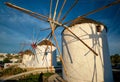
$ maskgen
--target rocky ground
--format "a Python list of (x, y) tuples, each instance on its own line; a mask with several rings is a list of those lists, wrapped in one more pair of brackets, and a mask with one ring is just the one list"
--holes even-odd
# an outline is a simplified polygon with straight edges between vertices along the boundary
[[(63, 75), (61, 73), (63, 72), (61, 70), (57, 70), (57, 72), (49, 77), (47, 78), (42, 78), (42, 81), (40, 77), (38, 82), (68, 82), (62, 79), (64, 78), (60, 77)], [(113, 69), (113, 76), (114, 82), (120, 82), (120, 69)], [(8, 81), (4, 81), (7, 82), (17, 82), (17, 80), (6, 80)], [(1, 82), (1, 81), (0, 80), (0, 82)]]

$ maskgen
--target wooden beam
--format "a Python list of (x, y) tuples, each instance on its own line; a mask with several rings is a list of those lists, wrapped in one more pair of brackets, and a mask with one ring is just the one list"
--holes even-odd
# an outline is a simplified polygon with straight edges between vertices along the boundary
[[(64, 25), (63, 24), (56, 21), (50, 19), (51, 22), (53, 22), (58, 25), (61, 26), (67, 30), (71, 33), (80, 41), (89, 49), (97, 56), (99, 55), (91, 48), (81, 39), (74, 33), (70, 30), (68, 26)], [(49, 20), (48, 19), (48, 21), (49, 21)]]

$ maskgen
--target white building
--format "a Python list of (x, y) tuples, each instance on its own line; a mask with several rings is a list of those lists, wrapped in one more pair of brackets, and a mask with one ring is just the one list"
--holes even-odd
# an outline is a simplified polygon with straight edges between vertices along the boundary
[(16, 63), (20, 60), (16, 58), (12, 58), (11, 60), (10, 58), (11, 63)]
[(55, 48), (54, 44), (51, 44), (53, 43), (48, 40), (44, 40), (42, 41), (37, 45), (36, 52), (37, 56), (36, 54), (37, 58), (36, 56), (37, 59), (38, 57), (37, 62), (39, 62), (38, 66), (41, 67), (49, 67), (53, 66), (56, 67), (57, 65), (56, 51), (56, 46)]
[(6, 53), (0, 53), (0, 57), (1, 56), (8, 57), (6, 55), (8, 54)]
[(34, 60), (33, 57), (34, 59), (34, 54), (31, 52), (33, 51), (27, 50), (25, 51), (22, 53), (21, 52), (22, 56), (22, 66), (20, 67), (33, 67)]
[(27, 52), (23, 54), (22, 65), (22, 67), (35, 68), (40, 68), (53, 67), (53, 66), (56, 67), (57, 66), (56, 57), (56, 47), (53, 45), (55, 44), (53, 44), (48, 40), (44, 40), (40, 42), (35, 49), (35, 51), (34, 56), (32, 52), (28, 51)]
[[(84, 42), (98, 54), (98, 56), (97, 56), (88, 48), (80, 41), (70, 32), (66, 29), (64, 30), (62, 36), (63, 34), (63, 58), (65, 66), (65, 68), (63, 68), (63, 78), (69, 82), (113, 82), (112, 70), (110, 60), (110, 58), (108, 46), (107, 36), (106, 31), (107, 33), (107, 28), (102, 24), (93, 20), (85, 18), (79, 18), (81, 19), (76, 19), (76, 20), (72, 22), (69, 29), (74, 33)], [(65, 70), (66, 68), (66, 72), (65, 74)]]

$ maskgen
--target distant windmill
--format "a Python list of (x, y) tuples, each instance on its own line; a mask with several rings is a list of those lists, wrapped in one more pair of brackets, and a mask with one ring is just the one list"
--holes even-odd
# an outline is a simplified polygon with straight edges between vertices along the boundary
[[(100, 23), (90, 19), (84, 18), (87, 16), (97, 12), (105, 9), (116, 4), (120, 3), (120, 0), (117, 0), (107, 5), (92, 11), (80, 16), (77, 18), (73, 20), (71, 20), (67, 22), (63, 22), (69, 13), (78, 2), (80, 0), (75, 0), (73, 4), (71, 6), (62, 17), (61, 15), (62, 11), (66, 3), (66, 0), (64, 0), (58, 13), (58, 15), (56, 15), (57, 9), (58, 11), (59, 0), (56, 0), (56, 3), (53, 14), (52, 11), (52, 5), (53, 1), (51, 0), (50, 1), (50, 12), (49, 17), (41, 14), (36, 13), (26, 9), (19, 7), (8, 2), (4, 3), (8, 6), (14, 8), (30, 15), (36, 18), (46, 22), (49, 22), (51, 28), (51, 32), (47, 37), (47, 39), (53, 38), (56, 44), (56, 46), (58, 50), (59, 55), (61, 55), (60, 58), (62, 62), (63, 66), (63, 78), (69, 82), (113, 82), (112, 72), (110, 64), (109, 54), (108, 49), (106, 35), (106, 29), (104, 25)], [(56, 40), (56, 36), (54, 33), (54, 31), (59, 27), (65, 28), (62, 34), (63, 38), (63, 55), (61, 52), (59, 47), (58, 46), (58, 41)]]
[[(39, 63), (38, 67), (39, 66), (42, 67), (46, 67), (50, 68), (54, 66), (55, 68), (57, 66), (56, 57), (56, 48), (54, 44), (50, 41), (45, 39), (45, 40), (40, 41), (38, 45), (37, 43), (37, 48), (35, 49), (36, 53)], [(42, 52), (39, 52), (40, 51)]]
[[(32, 34), (31, 39), (32, 37), (31, 41), (27, 42), (29, 41), (24, 41), (20, 43), (21, 49), (20, 48), (21, 52), (20, 50), (21, 54), (22, 55), (26, 54), (26, 52), (30, 51), (28, 52), (32, 51), (31, 52), (30, 54), (28, 53), (27, 53), (29, 56), (32, 52), (32, 55), (34, 55), (34, 60), (37, 61), (38, 61), (38, 59), (36, 55), (36, 51), (35, 50), (37, 49), (37, 45), (39, 42), (38, 38), (40, 30), (39, 33), (35, 27), (34, 26), (33, 31), (31, 34)], [(40, 51), (39, 48), (38, 50)]]
[[(22, 53), (20, 53), (22, 56), (22, 62), (24, 64), (20, 67), (32, 68), (30, 67), (35, 68), (47, 68), (47, 71), (49, 67), (51, 70), (49, 71), (52, 71), (52, 68), (55, 67), (56, 67), (56, 48), (52, 42), (50, 40), (44, 39), (40, 41), (39, 39), (38, 41), (38, 38), (37, 29), (35, 35), (34, 32), (35, 29), (33, 29), (32, 40), (31, 42), (23, 42), (19, 44), (23, 47), (22, 48), (21, 50), (23, 51), (19, 51)], [(24, 48), (26, 48), (27, 46), (27, 50), (25, 49)], [(42, 30), (44, 30), (43, 28)], [(22, 50), (24, 49), (24, 51)]]

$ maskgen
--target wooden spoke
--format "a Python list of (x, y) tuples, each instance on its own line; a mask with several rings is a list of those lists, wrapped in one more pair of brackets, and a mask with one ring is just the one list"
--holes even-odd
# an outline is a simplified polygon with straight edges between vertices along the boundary
[(47, 47), (45, 49), (44, 55), (42, 59), (43, 60), (46, 55), (46, 53), (48, 49), (48, 44)]
[(61, 22), (66, 18), (69, 13), (75, 6), (78, 2), (80, 0), (75, 0), (75, 2), (73, 4), (68, 10), (60, 21)]
[[(66, 30), (70, 32), (73, 36), (83, 44), (93, 53), (94, 53), (94, 55), (98, 56), (98, 53), (96, 52), (86, 43), (78, 36), (70, 29), (69, 28), (66, 24), (69, 24), (75, 20), (77, 20), (75, 19), (74, 19), (64, 23), (62, 23), (70, 12), (76, 5), (79, 1), (80, 0), (75, 0), (73, 4), (68, 9), (62, 17), (63, 18), (60, 18), (64, 7), (66, 3), (66, 0), (64, 0), (59, 11), (58, 10), (58, 9), (59, 1), (61, 0), (56, 0), (55, 9), (54, 7), (53, 16), (52, 14), (52, 10), (53, 0), (50, 0), (50, 6), (49, 17), (38, 13), (34, 12), (30, 10), (28, 10), (24, 8), (14, 5), (8, 2), (4, 3), (8, 6), (12, 8), (16, 9), (25, 13), (40, 20), (47, 22), (49, 22), (50, 26), (50, 28), (41, 29), (40, 31), (48, 30), (51, 29), (51, 31), (46, 38), (47, 39), (51, 40), (49, 39), (53, 38), (54, 39), (56, 46), (57, 49), (60, 56), (60, 59), (62, 63), (63, 67), (64, 70), (66, 75), (67, 75), (67, 72), (65, 64), (61, 54), (60, 48), (58, 44), (58, 42), (56, 38), (56, 35), (54, 33), (57, 27), (61, 26)], [(100, 8), (93, 10), (85, 14), (78, 17), (78, 18), (76, 19), (80, 19), (95, 13), (105, 9), (112, 6), (120, 3), (120, 0), (116, 0), (109, 4)], [(46, 60), (46, 64), (47, 66), (47, 55), (46, 53), (49, 47), (50, 47), (51, 51), (50, 49), (51, 57), (51, 68), (52, 66), (52, 42), (49, 46), (46, 42), (47, 45), (44, 52), (42, 60), (45, 60)], [(36, 53), (35, 49), (37, 48), (37, 39), (36, 42), (32, 42), (34, 43), (31, 45), (34, 52), (36, 54)], [(35, 57), (39, 63), (37, 56), (38, 55), (35, 55)], [(35, 38), (33, 34), (32, 38), (33, 36), (33, 41), (34, 41), (34, 37)], [(57, 14), (57, 10), (58, 12), (58, 16)], [(43, 61), (44, 64), (45, 61)]]
[(52, 18), (52, 0), (50, 0), (50, 7), (49, 18)]
[(18, 6), (12, 4), (8, 2), (5, 2), (6, 5), (10, 7), (18, 10), (28, 14), (34, 17), (44, 21), (47, 21), (48, 17), (41, 14), (36, 13), (31, 11)]
[(36, 34), (35, 45), (36, 43), (36, 46), (39, 41), (40, 31), (36, 29)]
[(54, 20), (55, 20), (56, 14), (56, 13), (58, 6), (59, 0), (57, 0), (54, 12), (53, 19)]
[(36, 57), (38, 64), (39, 62), (39, 61), (37, 57), (37, 55), (35, 49), (32, 48), (32, 50), (34, 53), (35, 59)]
[(64, 27), (64, 28), (74, 35), (79, 41), (80, 41), (89, 49), (97, 56), (99, 55), (91, 48), (81, 39), (74, 33), (68, 28)]
[(61, 54), (59, 58), (62, 63), (66, 76), (67, 74), (68, 76), (67, 72), (64, 61), (62, 56)]
[[(49, 20), (55, 24), (59, 25), (60, 26), (61, 26), (66, 29), (70, 32), (79, 40), (88, 48), (97, 56), (99, 55), (91, 48), (83, 41), (74, 33), (69, 29), (68, 30), (69, 27), (65, 25), (63, 25), (63, 24), (53, 20)], [(50, 23), (51, 27), (51, 28), (55, 28), (51, 25)]]
[[(61, 55), (60, 49), (58, 45), (58, 43), (56, 37), (54, 33), (54, 29), (52, 29), (52, 35), (54, 39), (56, 45), (59, 55)], [(62, 58), (62, 55), (60, 59), (62, 61), (63, 67), (65, 70), (67, 69), (66, 68), (64, 62)], [(51, 28), (54, 28), (54, 24), (50, 23)], [(67, 72), (66, 70), (65, 73), (67, 76)]]
[[(51, 68), (53, 64), (52, 61), (53, 59), (52, 58), (54, 57), (52, 56), (54, 54), (52, 53), (52, 43), (50, 44), (50, 47), (51, 47), (50, 49), (50, 53), (51, 53)], [(51, 41), (52, 42), (52, 41)]]
[(117, 4), (120, 3), (120, 0), (117, 0), (107, 5), (97, 9), (87, 13), (79, 17), (85, 17), (89, 15), (100, 11), (105, 9), (109, 7)]
[[(83, 41), (74, 33), (70, 30), (68, 26), (62, 24), (56, 21), (51, 20), (51, 21), (60, 26), (61, 26), (66, 29), (70, 32), (79, 40), (89, 49), (97, 56), (99, 55), (91, 48)], [(53, 27), (52, 24), (51, 27)]]
[(52, 28), (42, 28), (44, 29), (40, 29), (40, 31), (43, 31), (51, 29)]
[[(44, 55), (42, 59), (43, 60), (46, 55), (47, 49), (48, 51), (48, 44), (47, 47), (45, 49)], [(52, 35), (48, 35), (46, 39), (46, 40), (49, 39), (53, 38), (52, 37)], [(48, 38), (48, 37), (49, 37), (50, 38)], [(47, 44), (47, 43), (46, 42), (46, 44)]]
[[(82, 18), (95, 13), (105, 9), (109, 7), (113, 6), (120, 3), (120, 0), (117, 0), (107, 5), (97, 9), (87, 13), (78, 17), (78, 18)], [(73, 22), (76, 18), (72, 20), (70, 20), (64, 23), (65, 24), (67, 24)]]
[(66, 0), (64, 0), (64, 1), (60, 10), (57, 18), (57, 22), (60, 18), (61, 14), (66, 2)]

